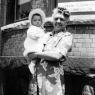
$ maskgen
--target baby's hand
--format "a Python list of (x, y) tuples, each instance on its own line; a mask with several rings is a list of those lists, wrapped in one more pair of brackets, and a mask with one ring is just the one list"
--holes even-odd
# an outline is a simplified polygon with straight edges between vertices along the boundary
[(30, 60), (34, 59), (38, 56), (35, 55), (35, 52), (31, 52), (33, 53), (29, 53), (28, 56)]
[(38, 36), (31, 36), (31, 39), (36, 40), (40, 39), (39, 38)]

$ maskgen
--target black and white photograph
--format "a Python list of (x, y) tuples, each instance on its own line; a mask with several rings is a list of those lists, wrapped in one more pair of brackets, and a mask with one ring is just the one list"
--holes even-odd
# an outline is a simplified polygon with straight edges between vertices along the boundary
[(95, 0), (0, 0), (0, 95), (95, 95)]

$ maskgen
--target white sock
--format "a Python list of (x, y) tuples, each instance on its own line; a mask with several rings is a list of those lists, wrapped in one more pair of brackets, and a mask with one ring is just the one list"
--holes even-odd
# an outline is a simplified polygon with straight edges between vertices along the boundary
[(31, 73), (34, 74), (35, 72), (35, 62), (34, 64), (31, 60), (31, 62), (28, 66)]

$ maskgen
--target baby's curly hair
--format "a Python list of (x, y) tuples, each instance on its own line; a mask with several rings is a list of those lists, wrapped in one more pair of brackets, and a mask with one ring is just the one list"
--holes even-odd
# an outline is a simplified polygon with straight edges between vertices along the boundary
[(51, 21), (47, 21), (45, 22), (43, 27), (45, 28), (46, 32), (50, 32), (53, 31), (54, 27), (53, 22)]

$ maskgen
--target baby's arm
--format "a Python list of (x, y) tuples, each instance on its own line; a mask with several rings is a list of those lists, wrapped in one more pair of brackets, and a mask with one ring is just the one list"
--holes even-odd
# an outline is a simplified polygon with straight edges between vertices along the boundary
[(31, 26), (28, 30), (27, 32), (27, 36), (31, 38), (32, 39), (36, 40), (40, 38), (40, 36), (41, 38), (44, 33), (44, 30), (40, 28), (35, 26)]
[(31, 38), (30, 39), (36, 40), (40, 37), (36, 34), (38, 33), (34, 33), (37, 31), (33, 30), (35, 29), (29, 28), (27, 32), (27, 37)]

